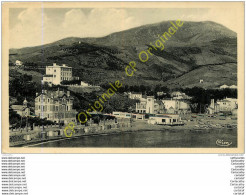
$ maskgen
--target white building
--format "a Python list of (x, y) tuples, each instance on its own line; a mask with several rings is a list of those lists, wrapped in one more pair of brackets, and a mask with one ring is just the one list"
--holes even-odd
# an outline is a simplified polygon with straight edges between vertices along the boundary
[(139, 99), (143, 98), (143, 97), (142, 93), (133, 93), (129, 92), (128, 94), (128, 98), (133, 99)]
[(123, 112), (113, 112), (113, 116), (115, 116), (117, 118), (132, 118), (132, 114), (131, 113)]
[(235, 113), (238, 108), (238, 106), (237, 99), (233, 98), (224, 98), (226, 99), (219, 100), (218, 99), (216, 103), (215, 104), (214, 99), (211, 99), (211, 102), (208, 108), (207, 109), (207, 113), (209, 114), (213, 114), (221, 112), (230, 112)]
[(181, 120), (180, 116), (175, 114), (174, 115), (168, 114), (170, 115), (166, 115), (162, 114), (162, 115), (151, 116), (148, 121), (149, 124), (166, 125), (182, 125), (184, 124)]
[(163, 99), (162, 101), (164, 105), (164, 107), (165, 113), (174, 114), (186, 114), (190, 112), (191, 111), (190, 109), (190, 105), (187, 101), (175, 99)]
[(154, 96), (147, 96), (147, 98), (140, 98), (140, 102), (138, 103), (136, 103), (136, 112), (138, 113), (142, 113), (157, 114), (162, 113), (164, 112), (163, 107), (164, 109), (163, 104), (161, 100), (158, 100), (154, 99)]
[(237, 86), (235, 85), (231, 85), (229, 88), (233, 89), (237, 89)]
[(46, 82), (50, 84), (54, 84), (56, 85), (61, 84), (61, 82), (66, 80), (69, 81), (73, 79), (72, 74), (72, 67), (69, 67), (64, 64), (61, 66), (60, 66), (55, 63), (53, 63), (53, 66), (47, 66), (46, 69), (46, 75), (43, 76), (43, 82)]
[(185, 99), (189, 100), (187, 99), (191, 99), (192, 98), (188, 96), (184, 93), (177, 91), (171, 93), (171, 97), (174, 99), (182, 100), (183, 99), (184, 100)]
[(16, 59), (15, 65), (18, 66), (22, 66), (23, 64), (21, 61), (17, 60)]
[(237, 89), (237, 87), (238, 86), (234, 85), (229, 86), (224, 84), (225, 85), (220, 86), (220, 89), (227, 89), (225, 88)]

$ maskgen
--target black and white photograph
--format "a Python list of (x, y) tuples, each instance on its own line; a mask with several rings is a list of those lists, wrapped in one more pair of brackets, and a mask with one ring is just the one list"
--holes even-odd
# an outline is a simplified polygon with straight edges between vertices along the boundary
[(4, 94), (6, 111), (4, 140), (9, 149), (19, 149), (25, 151), (29, 149), (39, 152), (62, 148), (69, 149), (94, 149), (98, 152), (102, 149), (114, 149), (118, 152), (122, 152), (126, 149), (152, 149), (151, 153), (160, 149), (187, 149), (186, 151), (205, 149), (217, 150), (243, 149), (244, 136), (244, 115), (243, 111), (244, 103), (244, 63), (243, 54), (244, 42), (243, 35), (244, 25), (243, 4), (222, 2), (215, 4), (210, 3), (206, 6), (188, 4), (184, 6), (166, 6), (153, 2), (147, 7), (138, 2), (123, 5), (119, 2), (110, 6), (96, 6), (104, 3), (85, 4), (64, 6), (52, 6), (29, 2), (25, 4), (6, 8), (6, 38), (6, 61), (3, 65), (7, 71), (2, 73), (6, 78), (6, 94)]

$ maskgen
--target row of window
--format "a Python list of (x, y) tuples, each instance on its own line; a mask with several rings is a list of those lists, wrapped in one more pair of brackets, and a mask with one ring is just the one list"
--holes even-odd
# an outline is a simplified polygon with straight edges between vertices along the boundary
[(71, 76), (72, 74), (72, 72), (61, 72), (61, 75), (64, 76)]
[(61, 80), (70, 80), (71, 77), (61, 77)]
[[(43, 110), (48, 111), (54, 111), (52, 109), (48, 109), (51, 107), (47, 106), (42, 106), (44, 105), (40, 106), (39, 104), (38, 109), (38, 110), (45, 111)], [(65, 107), (60, 108), (59, 110), (59, 106), (55, 106), (54, 109), (55, 107), (55, 111), (62, 111), (65, 109), (61, 109)], [(66, 110), (64, 111), (70, 111), (69, 106), (66, 106)]]
[[(64, 99), (62, 99), (62, 103), (69, 103), (70, 102), (69, 98), (68, 100)], [(44, 97), (42, 101), (44, 104), (46, 101), (46, 99)], [(48, 97), (47, 102), (48, 103), (50, 103), (50, 99)], [(41, 98), (40, 99), (39, 97), (38, 102), (41, 102)]]

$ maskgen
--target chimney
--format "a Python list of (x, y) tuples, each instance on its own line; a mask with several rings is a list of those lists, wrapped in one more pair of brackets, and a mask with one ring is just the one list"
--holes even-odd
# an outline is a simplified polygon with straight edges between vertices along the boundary
[(36, 91), (36, 96), (37, 98), (38, 94)]
[(70, 91), (67, 91), (67, 96), (70, 97)]
[(53, 63), (53, 66), (56, 66), (56, 63)]

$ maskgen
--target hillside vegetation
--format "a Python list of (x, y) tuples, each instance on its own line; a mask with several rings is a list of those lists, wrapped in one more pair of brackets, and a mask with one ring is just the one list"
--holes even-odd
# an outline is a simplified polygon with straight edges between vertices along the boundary
[[(158, 35), (162, 35), (171, 25), (169, 21), (143, 26), (111, 34), (101, 38), (67, 38), (56, 42), (41, 46), (18, 49), (10, 49), (10, 62), (13, 63), (18, 59), (24, 62), (30, 70), (39, 71), (46, 66), (50, 65), (54, 62), (58, 64), (66, 64), (74, 68), (73, 75), (78, 76), (83, 80), (91, 84), (100, 85), (120, 79), (124, 84), (133, 85), (148, 85), (150, 86), (160, 84), (169, 87), (189, 87), (197, 86), (205, 88), (215, 88), (224, 84), (230, 85), (237, 84), (237, 37), (236, 33), (221, 25), (213, 22), (185, 22), (170, 39), (166, 41), (164, 50), (155, 51), (146, 63), (142, 63), (138, 58), (139, 52), (147, 49), (150, 43), (154, 43), (158, 38)], [(137, 62), (137, 70), (133, 77), (127, 79), (124, 71), (126, 65), (133, 60)], [(198, 83), (201, 78), (205, 81), (203, 84)]]

